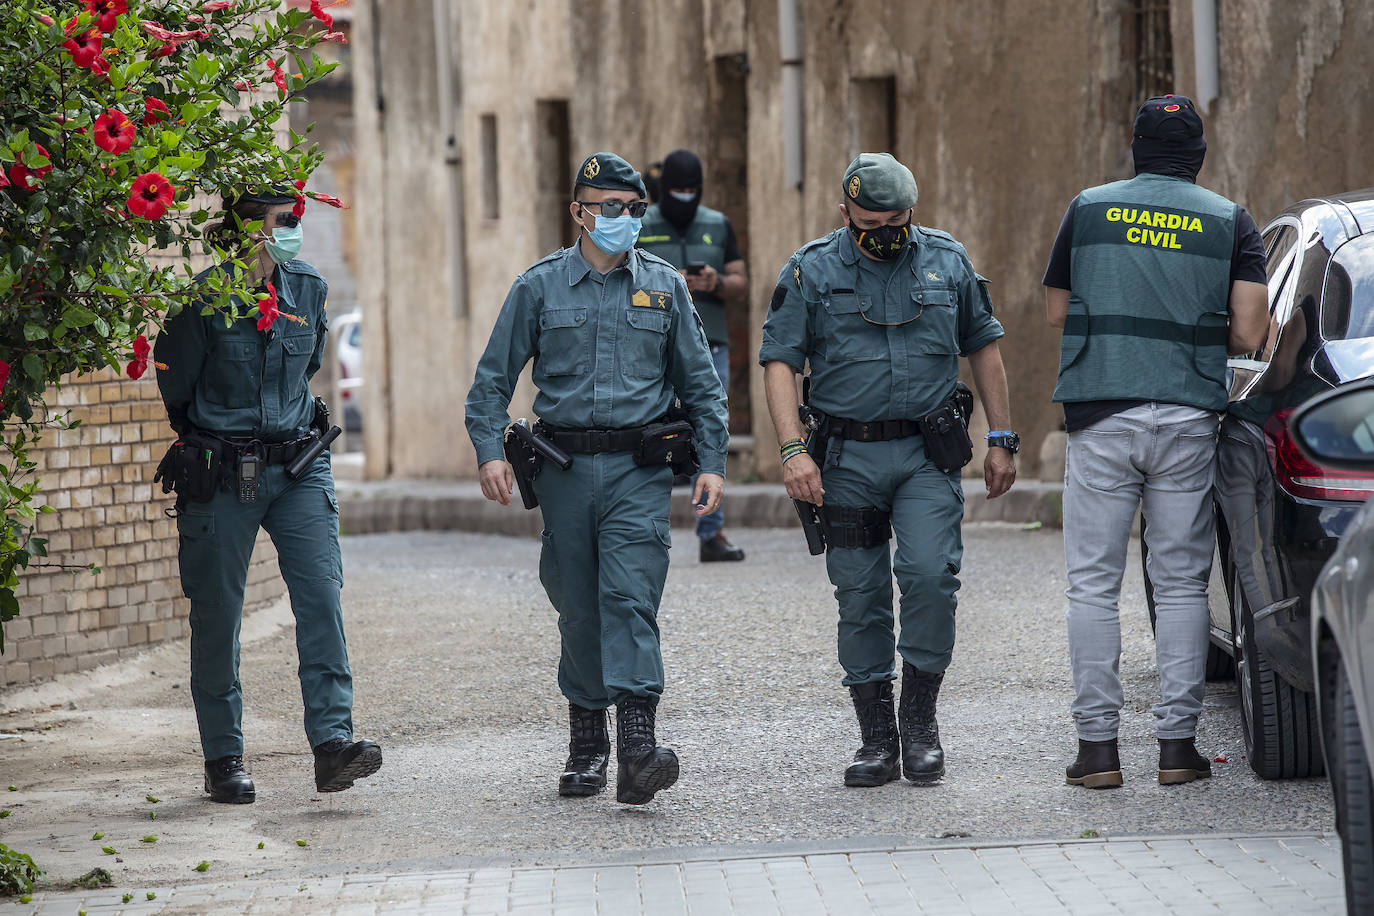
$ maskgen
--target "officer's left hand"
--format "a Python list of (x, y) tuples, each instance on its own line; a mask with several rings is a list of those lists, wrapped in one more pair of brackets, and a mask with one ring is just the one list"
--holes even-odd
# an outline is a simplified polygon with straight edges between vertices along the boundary
[(996, 498), (1007, 492), (1014, 483), (1016, 476), (1016, 468), (1012, 454), (1005, 449), (998, 447), (989, 447), (984, 464), (984, 478), (989, 500)]
[(715, 289), (718, 279), (718, 272), (712, 267), (706, 264), (698, 274), (684, 274), (688, 288), (693, 292), (710, 292)]
[[(703, 516), (715, 511), (719, 507), (723, 497), (724, 479), (721, 475), (703, 473), (698, 476), (692, 498), (696, 516)], [(703, 495), (707, 500), (702, 505)]]

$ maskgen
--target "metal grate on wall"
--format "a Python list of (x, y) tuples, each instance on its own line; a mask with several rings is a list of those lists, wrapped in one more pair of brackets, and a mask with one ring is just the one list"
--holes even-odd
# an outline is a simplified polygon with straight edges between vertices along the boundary
[(1135, 38), (1135, 93), (1137, 101), (1174, 92), (1174, 75), (1172, 45), (1172, 31), (1170, 23), (1170, 4), (1165, 0), (1133, 0), (1133, 11)]

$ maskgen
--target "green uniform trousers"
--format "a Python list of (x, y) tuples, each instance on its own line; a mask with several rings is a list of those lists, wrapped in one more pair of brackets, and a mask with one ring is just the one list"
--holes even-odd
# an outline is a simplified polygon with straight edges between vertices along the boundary
[(558, 679), (560, 690), (571, 702), (588, 709), (602, 709), (634, 696), (660, 696), (664, 687), (664, 676), (656, 618), (668, 570), (670, 541), (669, 513), (672, 474), (668, 466), (642, 467), (635, 464), (631, 452), (577, 454), (566, 472), (546, 462), (534, 483), (544, 521), (539, 577), (558, 616), (562, 647)]
[[(944, 474), (928, 460), (921, 436), (878, 442), (844, 441), (838, 467), (822, 466), (825, 505), (888, 510), (897, 544), (894, 558), (887, 542), (868, 549), (831, 548), (827, 552), (827, 570), (839, 605), (838, 652), (846, 686), (894, 678), (894, 648), (917, 669), (933, 673), (943, 672), (951, 660), (955, 634), (956, 594), (962, 554), (961, 527), (964, 495), (958, 474)], [(893, 572), (900, 590), (900, 639), (894, 637)]]
[(235, 493), (219, 491), (210, 503), (188, 503), (178, 518), (180, 541), (179, 555), (182, 589), (191, 602), (191, 689), (205, 759), (243, 754), (242, 690), (239, 678), (239, 636), (247, 572), (259, 526), (271, 535), (296, 621), (296, 638), (306, 734), (312, 747), (336, 737), (352, 738), (352, 686), (341, 611), (342, 566), (338, 536), (338, 511), (328, 457), (321, 457), (298, 480), (290, 481), (282, 464), (263, 468), (256, 502), (240, 504)]

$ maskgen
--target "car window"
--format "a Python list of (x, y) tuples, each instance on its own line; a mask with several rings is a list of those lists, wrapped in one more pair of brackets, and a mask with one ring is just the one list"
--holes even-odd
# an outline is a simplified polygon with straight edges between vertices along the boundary
[(361, 328), (360, 323), (354, 323), (350, 328), (347, 337), (347, 342), (349, 346), (361, 349)]
[(1267, 252), (1266, 263), (1270, 325), (1266, 341), (1260, 350), (1238, 357), (1245, 360), (1267, 361), (1273, 354), (1281, 329), (1285, 303), (1291, 296), (1296, 277), (1294, 266), (1299, 252), (1297, 228), (1286, 223), (1270, 229), (1263, 238)]
[(1339, 248), (1332, 259), (1324, 284), (1321, 321), (1323, 337), (1329, 340), (1374, 338), (1374, 233), (1355, 238)]

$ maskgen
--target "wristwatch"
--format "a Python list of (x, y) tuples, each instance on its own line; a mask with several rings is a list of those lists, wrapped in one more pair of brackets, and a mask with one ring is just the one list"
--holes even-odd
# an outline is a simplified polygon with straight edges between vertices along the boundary
[(1013, 431), (1007, 430), (996, 430), (988, 433), (985, 438), (989, 446), (1005, 448), (1014, 455), (1019, 451), (1020, 443), (1019, 435)]

